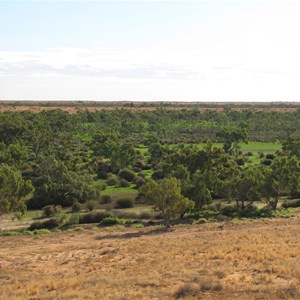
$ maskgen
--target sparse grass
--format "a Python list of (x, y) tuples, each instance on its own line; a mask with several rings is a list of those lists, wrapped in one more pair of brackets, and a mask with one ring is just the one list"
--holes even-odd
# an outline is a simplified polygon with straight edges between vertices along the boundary
[(275, 219), (240, 220), (236, 223), (230, 222), (220, 229), (217, 223), (208, 223), (192, 226), (175, 226), (170, 232), (158, 227), (136, 228), (126, 228), (117, 225), (104, 230), (63, 233), (52, 233), (48, 235), (28, 236), (14, 236), (0, 237), (1, 251), (0, 295), (4, 299), (83, 299), (243, 299), (300, 299), (300, 269), (299, 265), (300, 229), (299, 218)]

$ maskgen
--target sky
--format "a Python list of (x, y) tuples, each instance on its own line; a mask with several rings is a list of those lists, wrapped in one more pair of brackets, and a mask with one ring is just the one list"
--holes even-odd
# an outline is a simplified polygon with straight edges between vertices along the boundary
[(173, 101), (300, 101), (300, 1), (292, 0), (270, 0), (260, 1), (252, 0), (228, 1), (224, 0), (130, 1), (121, 0), (117, 1), (96, 1), (76, 0), (54, 1), (0, 0), (0, 100), (82, 100)]

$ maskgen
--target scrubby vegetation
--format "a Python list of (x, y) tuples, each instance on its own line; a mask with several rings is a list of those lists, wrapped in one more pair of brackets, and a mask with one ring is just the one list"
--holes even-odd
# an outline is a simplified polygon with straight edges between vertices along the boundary
[[(218, 215), (249, 217), (272, 216), (272, 212), (279, 208), (284, 197), (283, 208), (296, 207), (298, 202), (290, 199), (297, 199), (300, 195), (300, 120), (299, 109), (288, 112), (268, 111), (250, 111), (245, 105), (244, 110), (237, 110), (228, 106), (223, 110), (198, 110), (196, 106), (188, 109), (164, 109), (162, 104), (158, 104), (157, 108), (150, 111), (123, 109), (97, 111), (81, 110), (71, 114), (60, 109), (46, 110), (35, 113), (30, 111), (16, 112), (0, 112), (0, 208), (1, 213), (17, 212), (20, 219), (27, 210), (43, 209), (45, 218), (55, 218), (61, 226), (68, 223), (68, 216), (62, 216), (71, 210), (74, 216), (70, 223), (81, 223), (87, 218), (95, 219), (95, 224), (102, 220), (97, 214), (113, 215), (115, 209), (138, 209), (156, 209), (152, 214), (153, 220), (161, 218), (167, 225), (190, 217), (217, 201), (221, 205), (217, 211)], [(91, 211), (91, 217), (87, 216), (86, 211)]]

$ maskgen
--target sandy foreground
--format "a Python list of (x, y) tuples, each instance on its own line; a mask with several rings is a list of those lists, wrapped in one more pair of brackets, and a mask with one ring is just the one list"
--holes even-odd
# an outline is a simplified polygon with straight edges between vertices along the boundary
[(240, 221), (236, 223), (217, 223), (197, 225), (176, 226), (170, 232), (158, 227), (153, 227), (138, 229), (123, 229), (115, 231), (109, 231), (102, 229), (98, 231), (87, 230), (80, 232), (53, 233), (45, 235), (32, 236), (0, 237), (0, 299), (153, 299), (300, 299), (300, 218), (273, 219), (250, 221)]

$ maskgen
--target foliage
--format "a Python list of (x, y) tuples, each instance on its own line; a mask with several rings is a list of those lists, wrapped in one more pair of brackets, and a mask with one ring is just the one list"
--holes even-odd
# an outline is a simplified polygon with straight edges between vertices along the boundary
[(120, 218), (112, 217), (106, 217), (104, 218), (100, 221), (101, 226), (102, 225), (108, 226), (113, 225), (122, 224), (122, 220), (118, 219)]
[(127, 168), (126, 168), (119, 170), (118, 176), (123, 179), (124, 179), (129, 182), (132, 182), (135, 177), (135, 173)]
[(86, 204), (86, 206), (89, 211), (93, 211), (95, 209), (96, 205), (96, 201), (94, 200), (88, 200)]
[(157, 209), (161, 212), (166, 225), (166, 226), (170, 226), (170, 220), (177, 216), (182, 216), (186, 211), (190, 210), (194, 207), (194, 203), (190, 200), (181, 194), (181, 183), (179, 179), (173, 178), (166, 178), (157, 182), (151, 181), (142, 187), (141, 191), (146, 197), (151, 199)]
[(72, 206), (72, 213), (76, 213), (80, 212), (81, 208), (81, 206), (79, 202), (77, 200)]
[(5, 164), (1, 164), (0, 167), (0, 213), (6, 213), (14, 211), (19, 211), (24, 213), (26, 209), (24, 202), (25, 197), (32, 192), (33, 188), (31, 182), (23, 179), (21, 173), (15, 168)]
[(134, 202), (132, 198), (124, 197), (125, 198), (121, 198), (117, 200), (116, 204), (116, 208), (120, 208), (122, 209), (126, 208), (130, 208), (134, 206)]

